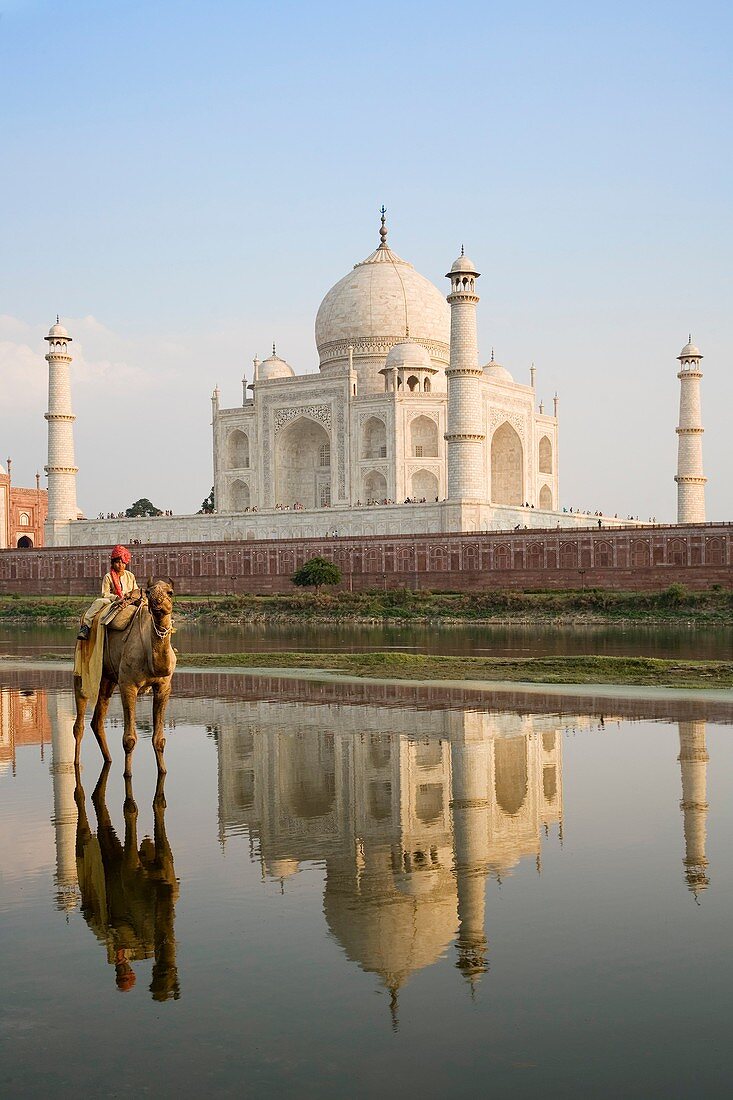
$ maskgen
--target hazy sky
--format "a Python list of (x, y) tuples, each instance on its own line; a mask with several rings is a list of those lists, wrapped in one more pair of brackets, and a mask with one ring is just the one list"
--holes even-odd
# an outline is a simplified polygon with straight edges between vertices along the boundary
[(0, 457), (12, 456), (14, 482), (29, 485), (46, 460), (44, 335), (58, 310), (72, 335), (79, 505), (88, 515), (123, 509), (141, 495), (178, 513), (196, 510), (211, 486), (210, 394), (218, 382), (225, 407), (241, 403), (241, 377), (273, 343), (298, 372), (318, 369), (312, 322), (325, 291), (378, 244), (379, 205), (387, 204), (391, 247), (439, 286), (462, 241), (480, 270), (479, 342), (522, 381), (535, 360), (539, 397), (560, 393), (560, 468), (562, 504), (672, 519), (676, 516), (677, 356), (690, 330), (703, 352), (704, 451), (709, 519), (733, 519), (731, 256), (733, 13), (728, 3), (386, 3), (102, 2), (1, 0), (0, 13)]

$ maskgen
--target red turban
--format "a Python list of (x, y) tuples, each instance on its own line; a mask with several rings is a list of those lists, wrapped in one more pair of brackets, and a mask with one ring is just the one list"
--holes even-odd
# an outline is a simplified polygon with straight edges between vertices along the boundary
[(131, 553), (123, 546), (118, 544), (112, 549), (110, 557), (112, 561), (119, 558), (125, 565), (129, 565), (131, 561)]

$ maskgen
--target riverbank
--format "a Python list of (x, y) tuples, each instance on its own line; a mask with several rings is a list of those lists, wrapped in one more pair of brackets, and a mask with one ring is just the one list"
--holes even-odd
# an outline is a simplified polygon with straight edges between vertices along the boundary
[[(340, 674), (346, 677), (378, 681), (401, 680), (419, 683), (449, 681), (453, 683), (522, 683), (536, 685), (644, 687), (695, 690), (723, 690), (729, 692), (733, 704), (733, 661), (688, 661), (633, 657), (583, 656), (522, 658), (461, 657), (392, 652), (346, 653), (318, 652), (249, 652), (235, 653), (178, 653), (178, 670), (224, 672), (303, 673), (310, 678), (326, 675)], [(16, 657), (0, 657), (0, 667), (47, 666), (59, 662), (58, 654), (37, 654), (27, 661)], [(69, 659), (62, 664), (71, 670)]]
[(679, 661), (644, 658), (585, 656), (518, 658), (457, 657), (393, 652), (358, 653), (289, 652), (263, 653), (246, 652), (221, 654), (179, 654), (179, 667), (214, 668), (300, 669), (339, 672), (363, 678), (423, 681), (504, 681), (551, 684), (600, 684), (702, 689), (707, 688), (733, 689), (733, 662), (707, 661)]
[[(480, 593), (449, 593), (415, 592), (408, 588), (364, 593), (336, 592), (300, 592), (289, 595), (256, 596), (177, 597), (175, 614), (179, 620), (240, 625), (302, 623), (359, 624), (390, 623), (487, 625), (551, 623), (584, 624), (624, 623), (733, 625), (733, 590), (717, 587), (706, 592), (689, 592), (679, 583), (657, 592), (614, 592), (596, 589), (559, 592), (516, 592), (491, 590)], [(90, 601), (86, 597), (40, 597), (0, 596), (0, 623), (75, 623)]]

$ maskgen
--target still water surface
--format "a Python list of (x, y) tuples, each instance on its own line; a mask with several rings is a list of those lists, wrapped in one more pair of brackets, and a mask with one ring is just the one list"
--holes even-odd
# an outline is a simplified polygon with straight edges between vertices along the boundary
[[(0, 1001), (0, 1090), (5, 1096), (161, 1093), (165, 1095), (410, 1096), (676, 1096), (729, 1094), (733, 864), (733, 702), (604, 700), (511, 692), (466, 705), (455, 692), (373, 689), (371, 699), (347, 686), (183, 674), (170, 707), (165, 788), (157, 787), (149, 734), (140, 737), (131, 788), (123, 786), (119, 709), (112, 709), (113, 768), (101, 776), (98, 749), (87, 732), (80, 777), (73, 770), (72, 704), (63, 673), (29, 669), (0, 675), (0, 945), (3, 995)], [(150, 706), (140, 706), (143, 730)]]
[[(733, 627), (699, 628), (685, 624), (666, 627), (635, 625), (572, 626), (551, 624), (492, 626), (407, 626), (377, 625), (371, 626), (312, 624), (229, 626), (180, 621), (176, 634), (176, 646), (182, 653), (271, 652), (291, 650), (353, 652), (395, 650), (453, 655), (512, 657), (579, 655), (645, 656), (658, 658), (728, 660), (733, 659)], [(70, 627), (0, 626), (0, 655), (71, 654), (75, 632)]]

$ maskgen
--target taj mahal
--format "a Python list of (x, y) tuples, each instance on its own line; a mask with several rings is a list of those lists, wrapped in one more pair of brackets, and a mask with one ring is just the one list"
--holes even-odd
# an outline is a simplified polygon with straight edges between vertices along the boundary
[[(254, 359), (252, 379), (242, 378), (242, 404), (223, 408), (218, 385), (212, 395), (214, 510), (212, 514), (88, 520), (77, 510), (70, 370), (70, 334), (58, 320), (49, 333), (48, 481), (50, 502), (44, 537), (48, 546), (97, 546), (119, 541), (167, 543), (257, 539), (419, 534), (587, 526), (594, 519), (560, 509), (558, 397), (549, 411), (536, 399), (534, 366), (527, 382), (519, 381), (493, 357), (483, 364), (479, 354), (477, 318), (479, 271), (463, 249), (448, 270), (448, 298), (389, 246), (385, 211), (382, 207), (378, 247), (333, 286), (323, 298), (314, 323), (319, 372), (299, 373), (273, 350), (268, 359)], [(689, 341), (678, 357), (681, 367), (678, 485), (678, 522), (705, 522), (700, 401), (701, 352)], [(628, 519), (598, 517), (605, 527), (628, 525)]]

